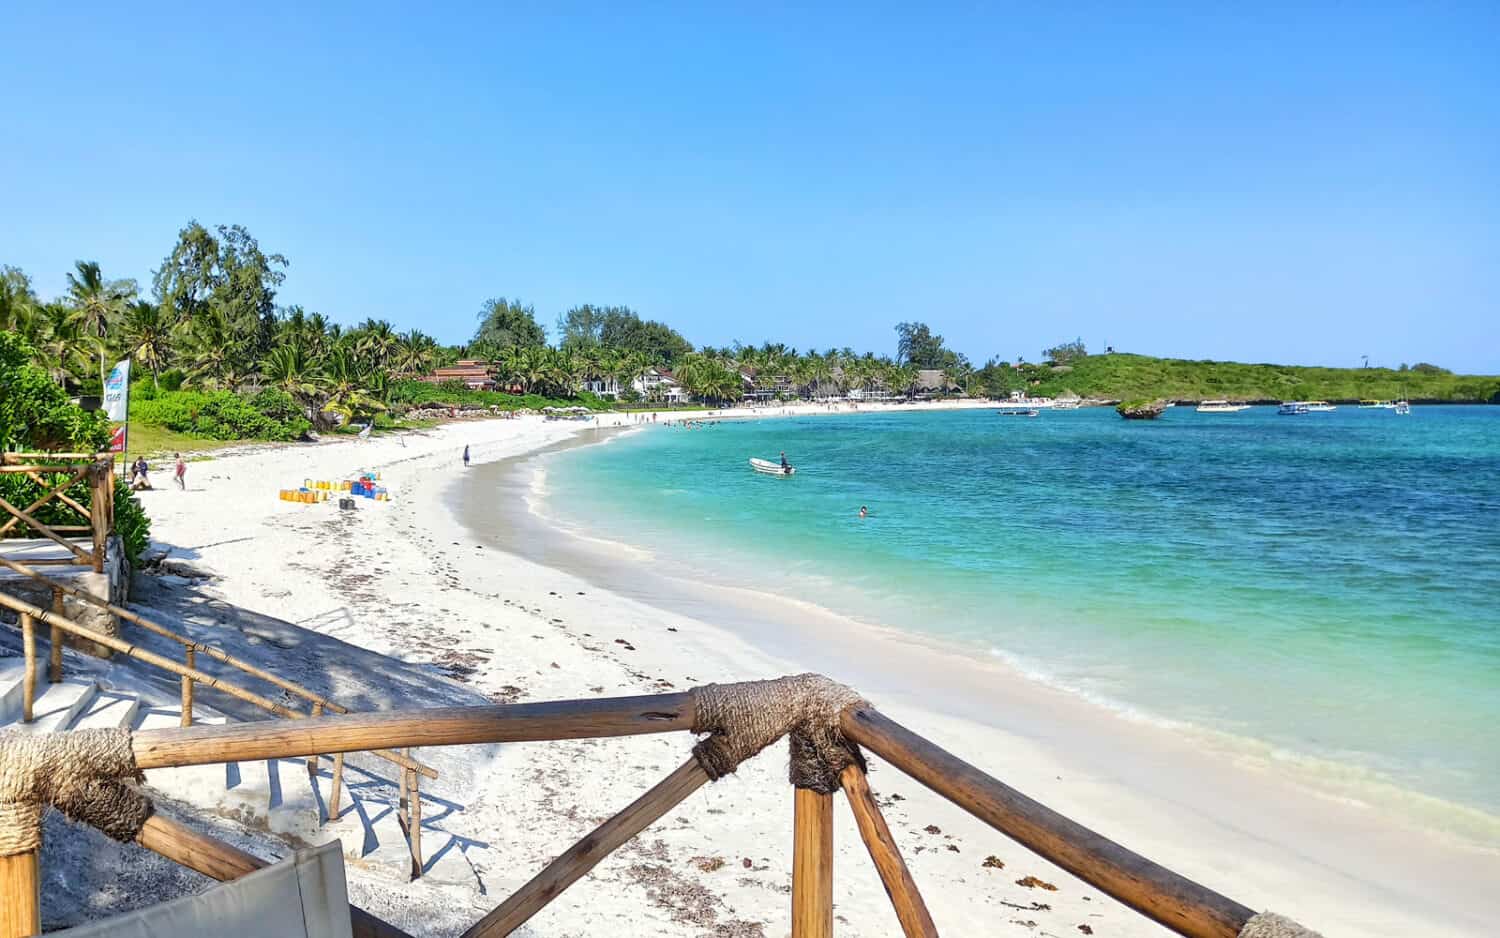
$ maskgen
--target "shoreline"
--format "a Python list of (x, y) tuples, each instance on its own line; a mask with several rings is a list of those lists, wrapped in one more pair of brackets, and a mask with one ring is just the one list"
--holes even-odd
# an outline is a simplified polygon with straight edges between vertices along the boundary
[[(729, 628), (597, 587), (555, 557), (539, 562), (476, 543), (451, 503), (454, 484), (481, 479), (482, 465), (464, 475), (457, 456), (467, 442), (478, 464), (531, 454), (599, 426), (630, 425), (626, 416), (584, 424), (518, 420), (464, 421), (397, 436), (217, 456), (190, 469), (188, 493), (146, 492), (154, 539), (217, 578), (213, 590), (224, 599), (429, 668), (460, 654), (472, 669), (460, 678), (491, 699), (539, 700), (602, 694), (649, 693), (703, 682), (766, 677), (823, 663), (766, 648)], [(1351, 848), (1331, 865), (1314, 849), (1271, 855), (1253, 817), (1225, 828), (1191, 805), (1192, 781), (1179, 780), (1185, 794), (1151, 792), (1130, 773), (1173, 765), (1193, 754), (1156, 751), (1144, 760), (1129, 736), (1094, 741), (1101, 766), (1093, 771), (1058, 761), (1058, 741), (1039, 723), (1025, 733), (1007, 734), (894, 689), (878, 695), (882, 707), (940, 743), (1076, 820), (1245, 903), (1293, 915), (1329, 934), (1481, 935), (1492, 912), (1484, 886), (1500, 868), (1494, 858), (1327, 819), (1359, 813), (1313, 802), (1307, 812)], [(643, 859), (637, 844), (601, 865), (592, 878), (615, 884), (606, 895), (582, 883), (532, 923), (537, 936), (609, 929), (626, 920), (656, 933), (697, 935), (704, 929), (676, 917), (632, 870), (654, 863), (710, 892), (719, 923), (748, 923), (744, 935), (782, 933), (790, 827), (781, 753), (765, 755), (677, 810), (637, 840), (668, 859)], [(1158, 936), (1165, 931), (1102, 896), (887, 769), (876, 768), (875, 790), (905, 798), (888, 808), (888, 819), (941, 928), (956, 934), (990, 932), (1020, 914), (1059, 934), (1089, 922), (1098, 934)], [(490, 893), (445, 914), (471, 919), (607, 813), (659, 779), (687, 750), (683, 739), (642, 739), (516, 747), (517, 758), (500, 758), (458, 818), (494, 855), (474, 861)], [(888, 910), (855, 832), (838, 813), (836, 898), (850, 934), (888, 933)], [(277, 502), (274, 492), (286, 478), (342, 476), (361, 468), (383, 470), (396, 499), (340, 520), (333, 509)], [(323, 526), (341, 520), (355, 528), (382, 577), (357, 589), (306, 573), (316, 559), (335, 571), (346, 560), (323, 536)], [(1031, 873), (1060, 886), (1044, 896), (1051, 912), (1029, 910), (1038, 895), (1012, 881)], [(1253, 802), (1263, 781), (1249, 775), (1213, 800)], [(981, 700), (993, 688), (956, 686), (942, 669), (933, 686)], [(407, 920), (416, 934), (443, 931), (448, 920), (430, 913)], [(728, 855), (734, 874), (694, 866), (704, 853)], [(740, 419), (771, 415), (699, 413), (664, 414), (661, 419)], [(981, 867), (986, 854), (998, 854), (1008, 864), (1003, 872)], [(822, 669), (847, 679), (851, 669), (834, 660)], [(421, 898), (426, 888), (414, 883), (397, 892)], [(352, 873), (351, 896), (368, 888)]]
[[(1224, 882), (1213, 865), (1195, 859), (1193, 846), (1211, 842), (1225, 852), (1242, 854), (1235, 875), (1258, 883), (1269, 906), (1289, 883), (1327, 898), (1303, 918), (1328, 929), (1353, 905), (1386, 906), (1385, 912), (1433, 901), (1433, 891), (1443, 891), (1459, 907), (1490, 874), (1476, 874), (1471, 862), (1500, 873), (1500, 855), (1488, 843), (1476, 844), (1452, 832), (1425, 829), (1409, 820), (1394, 821), (1369, 804), (1305, 785), (1273, 765), (1279, 756), (1267, 745), (1254, 761), (1215, 743), (1216, 731), (1164, 724), (1149, 717), (1125, 713), (1037, 679), (1000, 660), (977, 661), (956, 643), (852, 618), (804, 601), (719, 582), (707, 583), (649, 570), (638, 549), (586, 533), (547, 515), (536, 487), (547, 459), (566, 449), (608, 442), (591, 433), (507, 460), (497, 469), (505, 478), (498, 512), (478, 521), (457, 484), (449, 492), (454, 517), (498, 548), (570, 572), (587, 582), (674, 614), (709, 616), (724, 630), (768, 654), (826, 673), (870, 692), (891, 712), (958, 719), (981, 749), (959, 754), (983, 764), (980, 752), (1014, 752), (1029, 745), (1036, 789), (1008, 774), (1007, 782), (1166, 865), (1209, 883)], [(1439, 933), (1432, 922), (1404, 927), (1364, 919), (1358, 927), (1373, 934)], [(1390, 875), (1418, 858), (1423, 875)], [(1483, 812), (1431, 798), (1431, 804), (1487, 817)], [(1069, 777), (1063, 792), (1047, 794), (1048, 781)], [(1189, 812), (1190, 818), (1170, 820), (1169, 810)], [(901, 684), (922, 689), (922, 699)]]

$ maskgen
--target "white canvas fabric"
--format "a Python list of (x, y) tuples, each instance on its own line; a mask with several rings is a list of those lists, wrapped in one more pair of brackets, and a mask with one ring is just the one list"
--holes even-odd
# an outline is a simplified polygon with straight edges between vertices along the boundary
[(352, 938), (341, 845), (337, 840), (320, 847), (297, 852), (293, 857), (233, 881), (219, 884), (204, 892), (119, 916), (49, 934), (71, 938), (246, 938)]

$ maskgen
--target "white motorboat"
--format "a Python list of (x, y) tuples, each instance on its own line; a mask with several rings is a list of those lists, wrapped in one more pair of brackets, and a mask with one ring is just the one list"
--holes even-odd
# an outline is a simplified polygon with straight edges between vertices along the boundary
[(1310, 413), (1308, 402), (1290, 401), (1281, 403), (1277, 411), (1278, 415), (1304, 415)]
[(1405, 399), (1395, 402), (1393, 409), (1396, 415), (1411, 415), (1411, 404)]
[(777, 462), (770, 461), (757, 458), (750, 458), (749, 463), (752, 469), (759, 473), (784, 477), (789, 477), (795, 473), (795, 468), (789, 465), (784, 466)]
[(1337, 411), (1337, 406), (1324, 401), (1310, 401), (1306, 403), (1308, 413), (1330, 413)]
[(1250, 405), (1241, 403), (1237, 403), (1221, 400), (1202, 401), (1196, 408), (1197, 413), (1233, 413), (1248, 409)]
[(1000, 416), (1017, 417), (1038, 417), (1040, 412), (1037, 408), (1001, 408), (997, 412)]
[(1373, 409), (1396, 410), (1398, 406), (1396, 402), (1390, 401), (1362, 400), (1358, 406), (1358, 409)]

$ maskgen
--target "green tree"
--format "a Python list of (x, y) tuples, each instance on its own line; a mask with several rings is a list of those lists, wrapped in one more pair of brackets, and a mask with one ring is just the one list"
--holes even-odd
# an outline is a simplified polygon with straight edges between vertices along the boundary
[(161, 371), (171, 359), (173, 347), (173, 330), (170, 323), (162, 313), (160, 307), (150, 301), (138, 300), (128, 308), (120, 331), (121, 339), (121, 353), (139, 362), (151, 371), (153, 378), (153, 387), (159, 387), (159, 376)]
[(546, 338), (545, 329), (537, 322), (534, 307), (501, 297), (487, 300), (478, 315), (480, 323), (473, 339), (473, 344), (488, 343), (501, 348), (511, 346), (526, 348), (545, 346)]
[(945, 348), (942, 336), (933, 334), (929, 326), (920, 322), (901, 322), (896, 325), (895, 330), (898, 334), (897, 361), (903, 364), (910, 364), (920, 368), (943, 368), (952, 354)]
[(154, 276), (153, 289), (166, 317), (175, 323), (188, 324), (215, 308), (230, 324), (253, 360), (258, 360), (272, 345), (278, 328), (275, 312), (276, 290), (285, 279), (286, 257), (264, 252), (255, 238), (242, 225), (217, 226), (214, 233), (193, 220), (180, 233), (176, 244)]

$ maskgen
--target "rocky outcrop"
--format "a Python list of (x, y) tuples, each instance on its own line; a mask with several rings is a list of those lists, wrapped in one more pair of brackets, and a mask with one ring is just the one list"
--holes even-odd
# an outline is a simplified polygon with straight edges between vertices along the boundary
[(1155, 419), (1161, 416), (1167, 408), (1167, 403), (1163, 398), (1153, 400), (1138, 400), (1122, 402), (1116, 406), (1117, 413), (1124, 418), (1130, 420), (1144, 420)]

